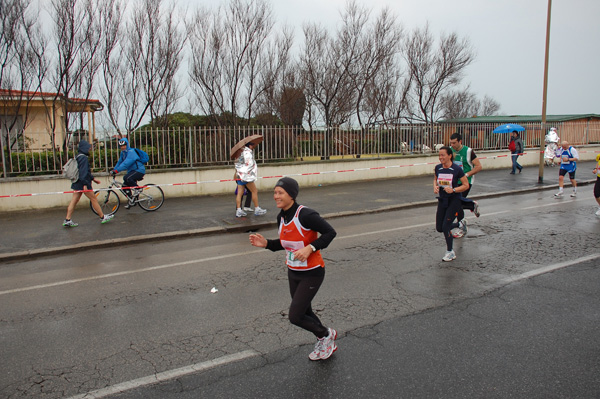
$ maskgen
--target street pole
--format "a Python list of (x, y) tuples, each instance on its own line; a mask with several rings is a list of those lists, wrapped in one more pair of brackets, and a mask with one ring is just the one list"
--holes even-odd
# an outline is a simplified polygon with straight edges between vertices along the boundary
[(542, 113), (542, 118), (540, 134), (539, 170), (538, 184), (543, 184), (544, 166), (544, 140), (546, 129), (546, 116), (547, 94), (548, 74), (549, 52), (550, 35), (551, 15), (551, 6), (552, 0), (548, 0), (547, 24), (546, 37), (544, 72), (543, 90)]

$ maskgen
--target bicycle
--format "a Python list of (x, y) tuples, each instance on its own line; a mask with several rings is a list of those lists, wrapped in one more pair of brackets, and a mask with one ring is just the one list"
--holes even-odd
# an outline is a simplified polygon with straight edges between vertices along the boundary
[[(113, 187), (119, 190), (126, 197), (129, 206), (133, 206), (137, 203), (144, 211), (156, 211), (164, 204), (164, 192), (160, 187), (150, 183), (137, 188), (133, 188), (129, 190), (131, 194), (128, 194), (123, 188), (123, 183), (116, 180), (115, 176), (111, 176), (112, 181), (110, 181), (108, 189), (100, 190), (95, 190), (94, 193), (102, 210), (105, 215), (111, 215), (116, 213), (120, 206), (121, 201), (119, 196)], [(90, 203), (90, 207), (95, 214), (97, 213)]]

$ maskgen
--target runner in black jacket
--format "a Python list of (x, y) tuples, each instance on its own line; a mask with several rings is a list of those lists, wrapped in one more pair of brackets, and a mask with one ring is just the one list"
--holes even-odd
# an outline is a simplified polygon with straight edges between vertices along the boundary
[(320, 251), (328, 246), (336, 235), (335, 231), (316, 211), (297, 204), (295, 199), (299, 191), (298, 182), (288, 177), (283, 177), (277, 183), (274, 190), (274, 197), (277, 207), (282, 210), (277, 217), (279, 229), (279, 239), (268, 240), (260, 234), (250, 234), (251, 245), (268, 249), (272, 251), (285, 250), (290, 292), (292, 299), (289, 312), (289, 319), (291, 323), (313, 333), (317, 338), (315, 349), (309, 355), (309, 360), (323, 360), (329, 358), (337, 349), (335, 342), (337, 335), (336, 330), (324, 326), (312, 309), (311, 303), (323, 281), (325, 273), (324, 264)]

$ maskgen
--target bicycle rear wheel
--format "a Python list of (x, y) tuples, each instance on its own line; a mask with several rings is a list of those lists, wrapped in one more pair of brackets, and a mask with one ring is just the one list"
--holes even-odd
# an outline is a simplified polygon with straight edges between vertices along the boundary
[[(94, 193), (97, 199), (101, 209), (104, 215), (111, 215), (117, 212), (120, 206), (120, 201), (119, 197), (115, 191), (111, 190), (95, 190)], [(99, 215), (93, 207), (90, 201), (90, 206), (93, 212), (97, 215)]]
[(164, 202), (164, 195), (163, 190), (159, 187), (153, 184), (149, 184), (144, 186), (141, 192), (138, 196), (137, 202), (141, 208), (147, 211), (156, 211), (161, 207)]

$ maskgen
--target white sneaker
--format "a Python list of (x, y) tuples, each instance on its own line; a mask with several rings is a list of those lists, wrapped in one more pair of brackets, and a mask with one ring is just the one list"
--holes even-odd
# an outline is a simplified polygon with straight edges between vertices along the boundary
[(253, 212), (254, 210), (253, 208), (249, 207), (244, 207), (243, 210), (247, 212)]
[(247, 216), (247, 213), (242, 210), (241, 208), (237, 208), (236, 213), (236, 217), (242, 217)]
[(570, 193), (570, 197), (576, 197), (577, 195), (576, 191), (575, 193), (574, 191), (571, 195)]
[(103, 215), (105, 216), (101, 219), (101, 223), (103, 224), (106, 223), (112, 219), (114, 218), (114, 214), (109, 214), (111, 215)]
[(254, 211), (254, 215), (256, 216), (260, 216), (266, 214), (267, 212), (267, 210), (259, 207), (257, 206)]
[(452, 249), (451, 251), (447, 251), (442, 259), (443, 261), (448, 262), (453, 260), (456, 259), (456, 256), (454, 251)]
[(64, 219), (63, 226), (66, 227), (76, 227), (79, 225), (71, 220)]
[(553, 196), (556, 198), (562, 198), (564, 193), (562, 192), (564, 191), (560, 191)]
[(321, 360), (325, 360), (329, 358), (337, 349), (337, 345), (335, 344), (335, 340), (337, 337), (337, 331), (331, 328), (328, 328), (329, 333), (327, 337), (323, 338), (322, 349), (321, 347), (320, 358)]
[(476, 217), (480, 217), (479, 207), (477, 202), (475, 200), (474, 202), (474, 208), (473, 212)]
[(600, 216), (600, 207), (595, 213), (596, 216)]
[(324, 338), (317, 339), (317, 343), (315, 345), (314, 349), (309, 355), (309, 359), (313, 361), (321, 360), (320, 355), (320, 354), (323, 349), (323, 344), (325, 340), (325, 336)]

